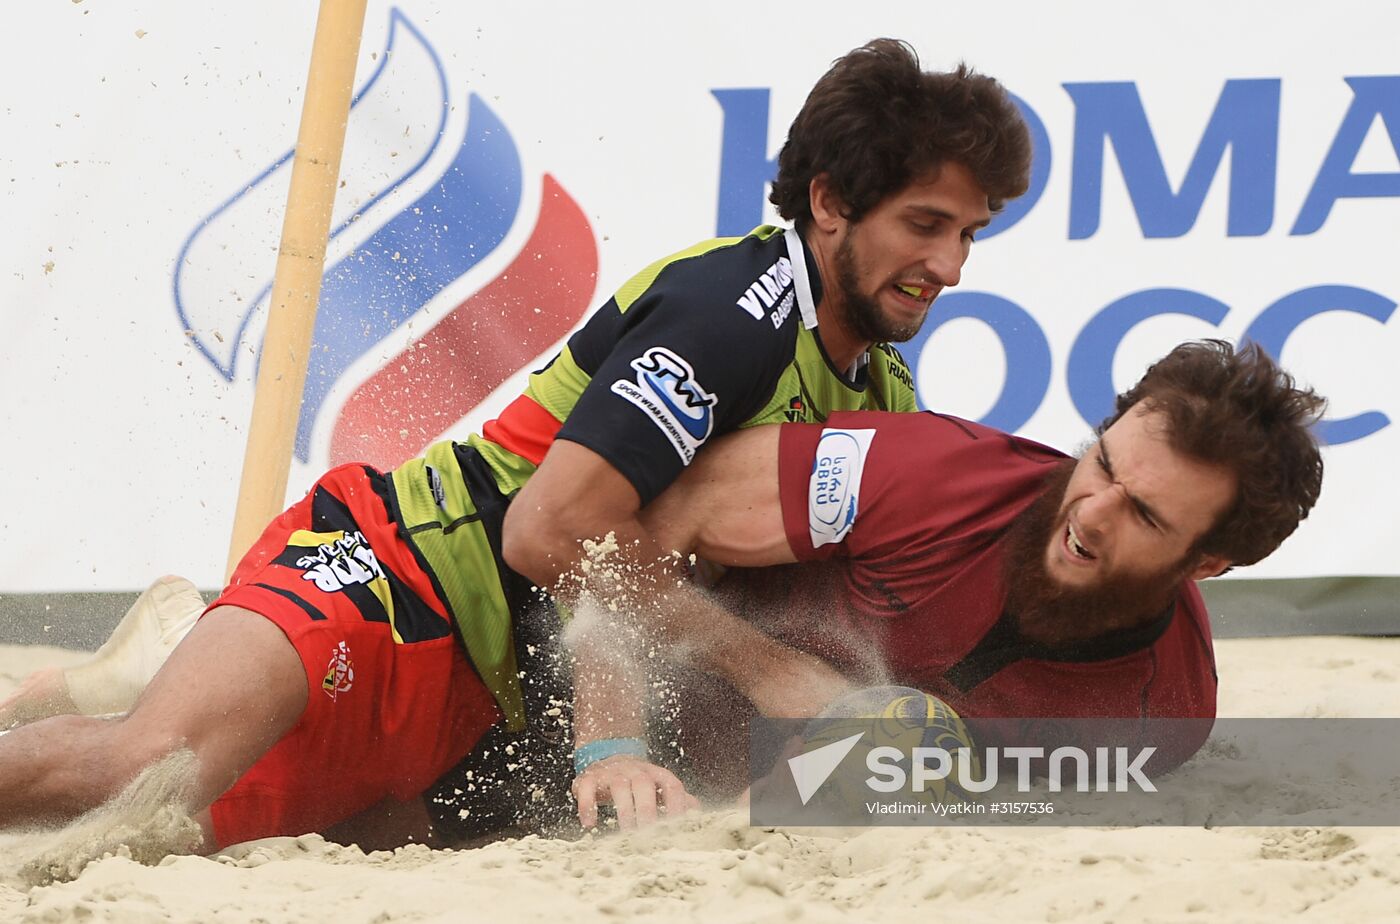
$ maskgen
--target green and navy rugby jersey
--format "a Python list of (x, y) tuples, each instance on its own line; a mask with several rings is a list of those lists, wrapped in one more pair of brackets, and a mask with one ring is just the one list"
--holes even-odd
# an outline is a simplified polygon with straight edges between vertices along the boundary
[(764, 225), (744, 237), (709, 240), (654, 263), (632, 278), (577, 331), (558, 355), (530, 377), (526, 392), (464, 443), (443, 442), (391, 473), (393, 515), (441, 588), (473, 664), (498, 701), (513, 731), (524, 726), (526, 714), (511, 616), (529, 601), (521, 581), (500, 558), (501, 531), (508, 500), (534, 472), (555, 438), (571, 440), (598, 452), (635, 486), (644, 505), (669, 486), (707, 440), (742, 427), (781, 422), (824, 422), (830, 413), (849, 410), (915, 411), (916, 402), (909, 370), (893, 346), (878, 345), (850, 371), (834, 369), (817, 336), (815, 305), (820, 296), (820, 276), (796, 233)]
[(822, 295), (819, 273), (796, 232), (763, 225), (742, 238), (715, 238), (661, 259), (633, 277), (578, 330), (548, 364), (531, 375), (526, 392), (469, 441), (491, 467), (503, 494), (509, 495), (525, 483), (555, 438), (577, 442), (600, 454), (635, 486), (644, 505), (669, 485), (709, 439), (743, 427), (780, 422), (821, 422), (832, 412), (863, 409), (914, 412), (916, 403), (910, 371), (894, 347), (880, 343), (851, 370), (834, 369), (817, 336), (815, 305)]

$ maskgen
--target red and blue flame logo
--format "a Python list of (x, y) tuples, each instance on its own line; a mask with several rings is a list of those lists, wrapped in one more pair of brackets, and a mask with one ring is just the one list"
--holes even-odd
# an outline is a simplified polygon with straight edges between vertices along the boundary
[[(388, 469), (418, 454), (485, 399), (502, 382), (564, 337), (591, 306), (599, 256), (592, 229), (581, 208), (549, 173), (527, 185), (517, 145), (502, 120), (475, 91), (466, 94), (466, 124), (454, 152), (441, 151), (454, 106), (441, 60), (423, 33), (395, 8), (377, 69), (354, 94), (336, 208), (296, 440), (296, 457), (308, 462), (314, 442), (327, 439), (329, 462), (363, 461)], [(265, 238), (284, 204), (293, 155), (289, 149), (203, 219), (182, 245), (174, 273), (174, 299), (181, 326), (205, 359), (230, 383), (257, 351), (247, 338), (268, 301), (275, 254), (250, 249), (249, 239)], [(527, 189), (538, 190), (538, 208), (522, 212)], [(339, 395), (346, 395), (334, 420), (321, 420)], [(484, 280), (471, 272), (484, 263), (496, 270)], [(513, 256), (496, 253), (510, 239), (518, 249)], [(531, 231), (511, 230), (534, 215)], [(384, 359), (384, 344), (394, 344), (395, 354)]]

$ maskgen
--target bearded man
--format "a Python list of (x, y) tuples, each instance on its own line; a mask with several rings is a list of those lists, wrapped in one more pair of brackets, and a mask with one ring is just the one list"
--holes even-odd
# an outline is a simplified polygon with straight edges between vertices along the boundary
[[(1158, 772), (1191, 756), (1208, 735), (1215, 714), (1217, 685), (1209, 621), (1196, 581), (1265, 558), (1306, 518), (1321, 490), (1322, 460), (1310, 428), (1325, 402), (1296, 384), (1258, 347), (1209, 341), (1179, 345), (1124, 394), (1088, 449), (1077, 459), (1035, 442), (947, 415), (834, 414), (823, 424), (789, 425), (732, 436), (710, 468), (688, 474), (647, 511), (666, 544), (729, 565), (786, 565), (727, 575), (724, 602), (772, 640), (813, 657), (805, 672), (758, 667), (764, 654), (717, 622), (670, 610), (662, 629), (703, 653), (703, 670), (685, 678), (687, 752), (721, 770), (741, 766), (738, 702), (700, 693), (716, 685), (699, 674), (745, 678), (733, 688), (766, 715), (814, 716), (830, 701), (841, 677), (854, 685), (893, 683), (929, 691), (968, 719), (1020, 719), (1022, 723), (982, 723), (1000, 737), (1011, 731), (1032, 735), (1053, 719), (1188, 719), (1160, 747), (1153, 766)], [(628, 791), (619, 757), (610, 788)]]

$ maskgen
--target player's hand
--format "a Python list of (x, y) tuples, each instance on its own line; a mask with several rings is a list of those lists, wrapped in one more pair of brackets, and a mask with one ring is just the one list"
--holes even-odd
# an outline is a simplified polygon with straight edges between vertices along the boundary
[(668, 770), (638, 757), (623, 754), (603, 759), (590, 764), (573, 782), (572, 790), (577, 803), (579, 821), (585, 829), (596, 827), (598, 823), (598, 804), (611, 803), (615, 810), (619, 827), (625, 830), (656, 823), (660, 811), (671, 817), (699, 808), (699, 801), (686, 791), (680, 780)]

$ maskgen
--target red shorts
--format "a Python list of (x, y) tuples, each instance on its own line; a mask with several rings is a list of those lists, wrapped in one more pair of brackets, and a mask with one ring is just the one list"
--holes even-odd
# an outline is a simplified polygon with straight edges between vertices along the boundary
[(304, 499), (274, 520), (241, 562), (225, 592), (208, 609), (230, 604), (256, 612), (279, 626), (301, 656), (308, 681), (308, 703), (298, 723), (210, 807), (214, 831), (220, 846), (261, 837), (321, 831), (391, 796), (402, 801), (416, 796), (459, 761), (502, 714), (469, 662), (431, 577), (423, 570), (386, 511), (384, 476), (361, 465), (345, 465), (326, 473)]

